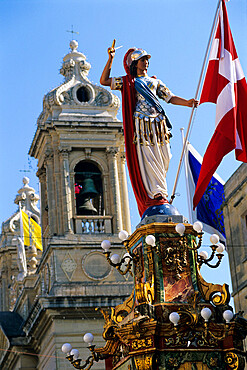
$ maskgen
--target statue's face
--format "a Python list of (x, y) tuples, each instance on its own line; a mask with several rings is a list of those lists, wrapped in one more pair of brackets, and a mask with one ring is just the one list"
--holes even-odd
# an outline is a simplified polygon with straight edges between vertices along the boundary
[(149, 65), (149, 61), (147, 56), (144, 56), (138, 60), (137, 65), (137, 71), (139, 70), (143, 71), (147, 71)]

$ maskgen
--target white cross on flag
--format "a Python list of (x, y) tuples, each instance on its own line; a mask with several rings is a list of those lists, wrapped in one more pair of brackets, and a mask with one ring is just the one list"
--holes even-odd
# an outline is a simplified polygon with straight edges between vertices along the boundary
[(215, 36), (212, 43), (206, 75), (201, 95), (200, 104), (206, 102), (211, 102), (216, 104), (216, 128), (205, 153), (193, 201), (194, 209), (203, 195), (214, 173), (225, 155), (235, 148), (236, 159), (243, 162), (247, 162), (247, 84), (237, 54), (230, 29), (226, 7), (225, 0), (221, 0), (218, 23)]

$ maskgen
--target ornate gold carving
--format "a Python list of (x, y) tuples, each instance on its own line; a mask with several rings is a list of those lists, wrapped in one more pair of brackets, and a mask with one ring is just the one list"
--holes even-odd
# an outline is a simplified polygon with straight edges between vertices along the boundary
[(229, 367), (231, 369), (235, 370), (239, 369), (239, 359), (236, 353), (230, 352), (228, 352), (225, 357), (225, 361), (226, 363)]
[[(132, 321), (132, 328), (133, 332), (137, 338), (141, 337), (142, 336), (148, 331), (148, 327), (147, 326), (143, 327), (141, 327), (144, 322), (149, 321), (150, 321), (150, 317), (146, 315), (142, 315), (139, 311), (136, 311), (134, 314), (134, 318)], [(151, 320), (152, 322), (152, 319)]]
[(117, 77), (117, 79), (115, 76), (114, 81), (114, 89), (119, 90), (121, 90), (123, 85), (123, 79), (121, 77)]
[(172, 271), (176, 272), (174, 277), (179, 280), (181, 277), (180, 273), (184, 271), (184, 268), (187, 264), (187, 242), (186, 238), (181, 239), (173, 238), (162, 238), (161, 236), (160, 241), (161, 257), (163, 262), (167, 267), (168, 271)]
[(119, 323), (132, 311), (134, 304), (134, 297), (135, 295), (134, 290), (133, 290), (130, 296), (126, 301), (119, 305), (114, 308), (112, 308), (112, 312), (111, 317), (114, 322)]
[(146, 280), (151, 281), (152, 279), (153, 274), (154, 276), (154, 263), (153, 259), (152, 246), (148, 245), (147, 246), (147, 250), (148, 266), (149, 273), (148, 275), (148, 279)]
[[(105, 340), (107, 341), (111, 341), (112, 339), (116, 339), (117, 337), (114, 329), (118, 329), (118, 327), (116, 323), (114, 322), (110, 316), (109, 312), (107, 309), (99, 308), (94, 309), (97, 310), (95, 311), (100, 310), (104, 318), (105, 322), (104, 327), (104, 331), (102, 335)], [(112, 309), (113, 311), (113, 308)]]
[(143, 287), (144, 289), (145, 302), (152, 304), (154, 302), (155, 294), (155, 288), (154, 279), (154, 275), (152, 275), (152, 280), (145, 283)]
[[(227, 284), (222, 284), (224, 285), (210, 283), (206, 282), (202, 277), (199, 271), (198, 272), (198, 283), (199, 289), (203, 297), (206, 301), (211, 301), (214, 305), (218, 306), (219, 305), (224, 305), (229, 303), (230, 299), (230, 297), (229, 288)], [(220, 293), (221, 295), (217, 294), (215, 293)]]
[(152, 304), (154, 300), (155, 295), (154, 278), (154, 274), (152, 277), (152, 281), (150, 282), (135, 284), (136, 296), (138, 303), (148, 303)]
[(154, 265), (152, 247), (145, 244), (147, 254), (148, 264), (148, 274), (146, 283), (140, 281), (143, 279), (144, 271), (143, 260), (142, 255), (141, 246), (138, 246), (133, 252), (134, 272), (136, 280), (135, 288), (136, 290), (136, 296), (138, 303), (148, 303), (153, 304), (155, 296), (154, 275)]
[(217, 358), (211, 357), (209, 361), (210, 366), (215, 367), (217, 366), (218, 362), (218, 358), (216, 357)]
[(178, 359), (174, 357), (170, 357), (169, 360), (169, 362), (168, 362), (170, 366), (174, 366), (172, 367), (177, 368), (180, 364), (180, 363), (179, 359)]
[[(189, 305), (182, 308), (179, 308), (178, 311), (179, 314), (183, 314), (190, 320), (185, 322), (189, 325), (195, 325), (198, 323), (199, 317), (197, 304), (199, 303), (199, 291), (195, 292), (189, 297), (188, 296), (188, 301)], [(187, 307), (186, 309), (184, 308)]]
[(155, 280), (154, 275), (154, 264), (153, 255), (152, 246), (148, 245), (147, 248), (148, 268), (148, 272), (149, 270), (147, 281), (144, 285), (144, 292), (146, 300), (146, 302), (150, 303), (151, 305), (154, 301), (155, 295), (155, 288), (154, 284)]
[(144, 284), (142, 283), (138, 283), (140, 284), (135, 284), (136, 296), (137, 300), (140, 305), (140, 303), (144, 303), (146, 302), (144, 290)]
[[(151, 234), (155, 235), (156, 234), (175, 234), (174, 223), (153, 223), (149, 224), (143, 225), (134, 231), (134, 232), (129, 239), (129, 248), (131, 248), (139, 241), (141, 237)], [(193, 226), (188, 224), (189, 225), (186, 225), (185, 235), (189, 234), (192, 235), (197, 235), (197, 233), (193, 230)]]
[(138, 246), (133, 252), (134, 271), (135, 278), (136, 278), (138, 282), (140, 282), (143, 276), (143, 264), (142, 259), (141, 246)]
[(153, 341), (152, 337), (146, 337), (146, 338), (134, 340), (132, 343), (132, 349), (135, 350), (144, 349), (149, 348), (153, 346)]
[(153, 354), (144, 354), (146, 355), (139, 356), (134, 358), (135, 362), (135, 363), (137, 370), (151, 370), (152, 368), (152, 362)]

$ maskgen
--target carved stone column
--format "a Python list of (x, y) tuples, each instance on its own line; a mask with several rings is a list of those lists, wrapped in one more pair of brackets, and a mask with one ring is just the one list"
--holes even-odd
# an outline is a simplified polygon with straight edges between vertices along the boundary
[(56, 230), (57, 235), (64, 235), (65, 230), (64, 229), (64, 216), (62, 210), (62, 179), (63, 173), (60, 161), (60, 151), (58, 148), (58, 142), (56, 137), (53, 138), (54, 152), (54, 156), (53, 160), (54, 170), (53, 169), (54, 175), (53, 179), (54, 187), (54, 194), (56, 205), (55, 213), (56, 215), (56, 224), (57, 232)]
[(76, 207), (75, 190), (75, 172), (70, 172), (70, 196), (71, 206), (72, 216), (74, 217), (76, 214)]
[(72, 228), (71, 222), (72, 220), (72, 214), (71, 193), (70, 179), (69, 170), (69, 149), (64, 149), (64, 148), (60, 150), (60, 164), (62, 171), (61, 176), (62, 174), (62, 188), (61, 190), (62, 194), (61, 199), (62, 197), (62, 209), (63, 217), (64, 229), (65, 233), (73, 233)]
[(50, 236), (55, 234), (56, 232), (57, 234), (57, 225), (56, 208), (56, 204), (54, 190), (53, 179), (54, 181), (53, 175), (54, 171), (53, 164), (53, 154), (48, 152), (47, 153), (45, 158), (46, 176), (47, 174), (46, 179), (47, 185), (46, 183), (47, 191), (48, 211), (48, 216), (49, 234)]
[(40, 186), (40, 199), (41, 217), (41, 221), (42, 231), (45, 232), (46, 228), (47, 230), (48, 222), (48, 202), (47, 198), (46, 179), (46, 171), (44, 167), (41, 167), (37, 172), (37, 177), (39, 178)]
[(102, 215), (111, 215), (111, 197), (109, 185), (110, 183), (109, 174), (108, 172), (106, 173), (102, 173), (102, 183), (103, 187), (104, 203), (104, 214)]
[(114, 233), (118, 233), (122, 228), (122, 214), (121, 209), (120, 192), (119, 185), (118, 168), (118, 164), (117, 159), (119, 151), (119, 148), (112, 147), (107, 149), (108, 160), (109, 166), (110, 184), (111, 190), (110, 188), (110, 193), (112, 201), (113, 221), (113, 231)]

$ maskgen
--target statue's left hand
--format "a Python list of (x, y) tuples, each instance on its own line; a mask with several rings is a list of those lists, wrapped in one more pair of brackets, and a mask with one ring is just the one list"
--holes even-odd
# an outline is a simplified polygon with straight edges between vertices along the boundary
[(188, 106), (191, 107), (197, 108), (199, 103), (199, 101), (193, 98), (187, 101), (188, 102)]

